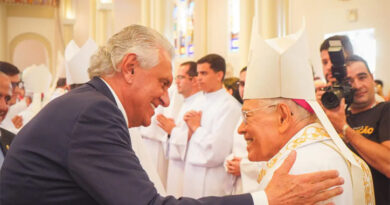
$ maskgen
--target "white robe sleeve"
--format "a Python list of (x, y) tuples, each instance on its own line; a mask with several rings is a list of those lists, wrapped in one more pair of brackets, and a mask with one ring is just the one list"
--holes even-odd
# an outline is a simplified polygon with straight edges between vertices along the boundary
[(169, 159), (178, 160), (184, 160), (185, 158), (187, 148), (188, 136), (188, 127), (182, 124), (180, 125), (182, 126), (173, 128), (171, 132), (171, 136), (169, 140), (169, 148), (168, 155)]

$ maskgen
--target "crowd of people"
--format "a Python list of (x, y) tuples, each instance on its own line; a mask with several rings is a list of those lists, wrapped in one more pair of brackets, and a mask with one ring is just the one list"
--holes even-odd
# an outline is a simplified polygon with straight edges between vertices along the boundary
[[(43, 67), (35, 66), (20, 74), (20, 70), (8, 62), (0, 62), (0, 150), (0, 204), (233, 204), (314, 204), (318, 203), (353, 204), (390, 204), (390, 105), (383, 93), (383, 82), (375, 79), (364, 59), (355, 54), (347, 36), (334, 36), (325, 40), (320, 47), (320, 52), (325, 79), (323, 83), (314, 82), (305, 47), (306, 41), (301, 33), (288, 37), (291, 42), (286, 44), (282, 37), (265, 41), (255, 30), (252, 34), (251, 56), (247, 67), (242, 68), (238, 78), (225, 78), (226, 68), (225, 58), (217, 54), (208, 54), (197, 60), (184, 62), (177, 68), (174, 76), (171, 62), (174, 56), (174, 49), (165, 37), (147, 27), (132, 25), (113, 35), (104, 46), (99, 48), (90, 40), (80, 49), (72, 41), (65, 50), (67, 78), (58, 79), (55, 91), (48, 93), (51, 77)], [(335, 108), (329, 109), (323, 106), (321, 97), (336, 80), (332, 74), (333, 65), (329, 53), (331, 41), (341, 41), (345, 62), (346, 79), (353, 90), (353, 101), (347, 105), (343, 98)], [(31, 78), (44, 75), (35, 83)], [(29, 92), (22, 92), (29, 85)]]

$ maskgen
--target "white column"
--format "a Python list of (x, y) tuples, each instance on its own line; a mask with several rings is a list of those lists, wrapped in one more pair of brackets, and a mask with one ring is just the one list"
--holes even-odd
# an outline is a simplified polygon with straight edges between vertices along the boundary
[(244, 68), (242, 67), (247, 66), (248, 60), (248, 54), (250, 46), (250, 42), (252, 23), (254, 16), (254, 6), (255, 4), (253, 0), (248, 0), (244, 1), (240, 1), (240, 25), (239, 42), (240, 68), (238, 69)]
[(97, 10), (96, 21), (97, 22), (96, 27), (96, 41), (98, 45), (104, 45), (109, 37), (111, 36), (113, 29), (112, 14), (112, 7), (113, 7), (112, 3), (104, 3), (98, 2), (97, 6)]
[(6, 61), (7, 58), (6, 53), (8, 47), (7, 42), (7, 31), (8, 33), (7, 24), (7, 20), (6, 9), (4, 4), (0, 4), (0, 43), (1, 47), (0, 45), (0, 61)]
[(195, 0), (195, 11), (194, 40), (194, 47), (195, 45), (194, 54), (194, 58), (195, 60), (200, 58), (207, 54), (207, 4), (207, 0)]

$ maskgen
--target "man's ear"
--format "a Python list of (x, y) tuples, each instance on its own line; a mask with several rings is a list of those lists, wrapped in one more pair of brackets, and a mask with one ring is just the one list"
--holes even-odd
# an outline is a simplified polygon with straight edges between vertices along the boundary
[(277, 107), (277, 111), (279, 115), (278, 116), (278, 127), (279, 133), (285, 133), (289, 128), (292, 121), (292, 113), (290, 109), (286, 104), (282, 103), (279, 103)]
[(127, 83), (131, 83), (133, 80), (135, 72), (138, 62), (136, 58), (136, 55), (132, 53), (129, 53), (124, 56), (121, 62), (119, 68), (120, 66), (121, 72), (122, 74)]
[(221, 81), (222, 82), (223, 81), (224, 73), (223, 71), (218, 71), (217, 74), (217, 76), (220, 82)]

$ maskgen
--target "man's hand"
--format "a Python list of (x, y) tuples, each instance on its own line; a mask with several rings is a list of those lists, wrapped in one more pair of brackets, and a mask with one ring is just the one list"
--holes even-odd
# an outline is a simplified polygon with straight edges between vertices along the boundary
[(201, 118), (202, 116), (202, 112), (200, 111), (196, 111), (192, 110), (185, 113), (185, 114), (183, 118), (189, 128), (192, 133), (195, 132), (198, 127), (200, 127)]
[(227, 167), (228, 171), (227, 172), (235, 176), (239, 176), (241, 175), (240, 170), (240, 164), (241, 158), (237, 157), (235, 157), (231, 160), (228, 160), (227, 163)]
[(343, 126), (348, 123), (346, 122), (345, 105), (345, 98), (344, 98), (340, 101), (340, 105), (337, 107), (332, 109), (328, 109), (323, 106), (321, 102), (320, 104), (325, 112), (330, 121), (336, 130), (337, 132), (342, 133)]
[(176, 125), (173, 119), (172, 118), (168, 118), (161, 114), (157, 115), (158, 126), (162, 128), (163, 130), (169, 134), (171, 134), (172, 129), (176, 126)]
[[(291, 153), (280, 167), (275, 171), (273, 176), (265, 191), (270, 205), (276, 205), (280, 204), (287, 205), (314, 204), (318, 202), (326, 200), (337, 195), (340, 195), (344, 190), (340, 187), (335, 187), (343, 184), (344, 180), (338, 176), (338, 172), (336, 170), (328, 171), (322, 171), (313, 173), (298, 175), (290, 175), (289, 172), (296, 158), (296, 152), (292, 151)], [(330, 189), (331, 187), (335, 188)]]
[(315, 81), (315, 87), (316, 99), (320, 104), (321, 102), (321, 98), (324, 93), (325, 93), (325, 89), (330, 86), (331, 86), (331, 84), (327, 84), (324, 82), (320, 80), (316, 80), (318, 81)]
[(23, 125), (23, 118), (20, 116), (17, 115), (11, 120), (15, 127), (16, 128), (18, 129), (22, 127)]

